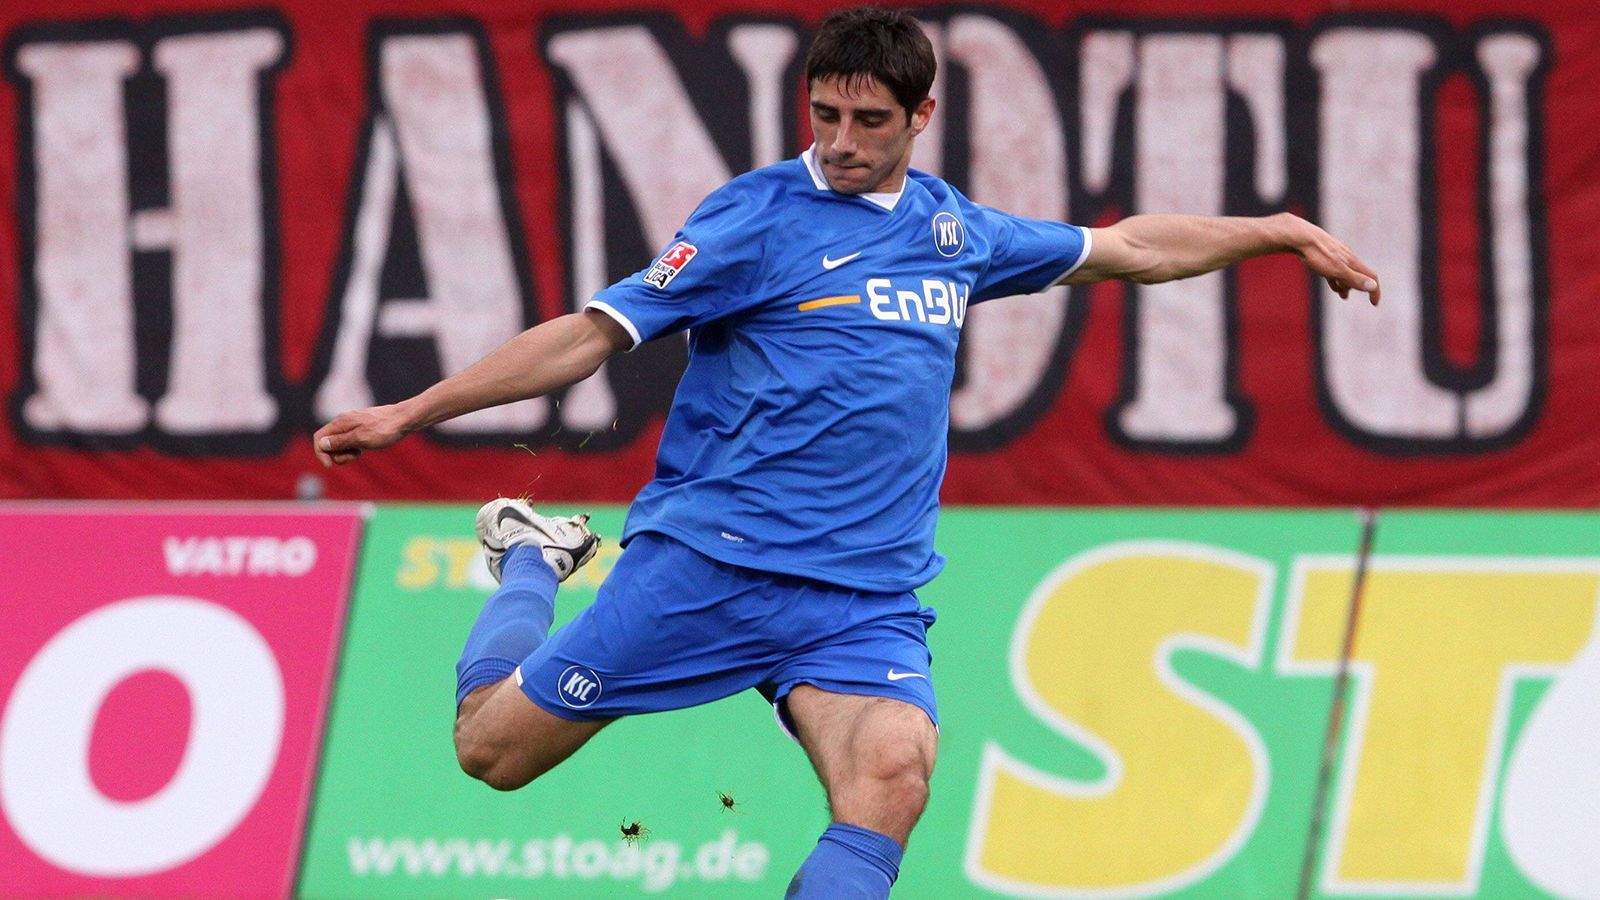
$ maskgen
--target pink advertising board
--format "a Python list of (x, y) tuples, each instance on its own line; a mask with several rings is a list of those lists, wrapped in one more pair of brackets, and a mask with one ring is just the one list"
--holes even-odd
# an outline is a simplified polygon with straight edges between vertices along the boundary
[(291, 893), (360, 534), (360, 506), (18, 504), (0, 507), (0, 778), (0, 896), (84, 896), (282, 897)]

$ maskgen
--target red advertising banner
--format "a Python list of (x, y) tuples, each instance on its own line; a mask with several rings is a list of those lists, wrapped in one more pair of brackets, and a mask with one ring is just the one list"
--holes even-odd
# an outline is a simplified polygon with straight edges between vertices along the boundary
[[(288, 0), (240, 9), (216, 0), (13, 0), (0, 11), (4, 73), (0, 96), (0, 300), (0, 497), (263, 497), (479, 498), (502, 492), (624, 501), (650, 476), (657, 435), (686, 355), (681, 337), (657, 339), (559, 395), (468, 416), (331, 474), (316, 468), (307, 436), (344, 409), (398, 400), (467, 365), (522, 329), (577, 308), (605, 284), (648, 265), (702, 197), (737, 173), (791, 156), (810, 143), (800, 63), (824, 8), (797, 0), (678, 2), (395, 3)], [(1383, 276), (1383, 306), (1341, 302), (1289, 255), (1253, 261), (1229, 272), (1160, 285), (1105, 284), (975, 305), (965, 323), (952, 400), (947, 502), (1032, 503), (1589, 505), (1600, 501), (1596, 479), (1600, 269), (1590, 237), (1600, 208), (1600, 133), (1594, 84), (1600, 81), (1600, 12), (1592, 4), (1430, 0), (1386, 4), (1242, 0), (1105, 5), (1012, 0), (921, 9), (941, 64), (934, 124), (918, 138), (912, 165), (944, 176), (978, 201), (1020, 214), (1101, 226), (1131, 213), (1304, 214), (1347, 242)]]
[(0, 507), (0, 604), (10, 611), (0, 644), (0, 896), (287, 896), (292, 889), (362, 521), (355, 507), (328, 507), (318, 511), (77, 505)]

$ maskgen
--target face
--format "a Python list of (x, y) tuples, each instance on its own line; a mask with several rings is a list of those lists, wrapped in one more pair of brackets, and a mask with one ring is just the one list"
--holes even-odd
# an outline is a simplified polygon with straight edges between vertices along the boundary
[(926, 128), (935, 103), (930, 97), (923, 100), (909, 117), (890, 91), (874, 78), (854, 79), (832, 76), (815, 79), (810, 86), (810, 121), (816, 144), (816, 158), (830, 187), (839, 193), (852, 194), (899, 191), (911, 156), (913, 139)]

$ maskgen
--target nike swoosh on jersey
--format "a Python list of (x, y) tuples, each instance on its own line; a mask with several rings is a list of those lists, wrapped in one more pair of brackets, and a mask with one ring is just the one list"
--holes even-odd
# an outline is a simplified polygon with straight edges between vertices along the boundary
[(821, 262), (825, 270), (831, 270), (851, 261), (860, 256), (862, 251), (858, 251), (849, 255), (836, 259), (832, 259), (826, 254)]
[(890, 681), (896, 681), (911, 678), (928, 678), (924, 674), (912, 672), (897, 672), (891, 668), (886, 675)]

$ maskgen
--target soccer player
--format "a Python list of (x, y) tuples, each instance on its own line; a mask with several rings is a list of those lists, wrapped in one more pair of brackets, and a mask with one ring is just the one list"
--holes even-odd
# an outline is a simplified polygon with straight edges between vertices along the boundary
[(937, 715), (925, 633), (936, 617), (915, 595), (944, 565), (933, 544), (958, 338), (970, 305), (1050, 287), (1115, 279), (1152, 283), (1197, 275), (1268, 253), (1295, 252), (1343, 298), (1353, 289), (1379, 299), (1377, 276), (1340, 241), (1292, 214), (1246, 219), (1143, 214), (1097, 230), (1020, 218), (973, 203), (943, 180), (907, 168), (914, 141), (933, 115), (934, 54), (916, 21), (901, 13), (862, 8), (834, 13), (823, 23), (805, 61), (814, 144), (797, 158), (742, 175), (709, 196), (651, 265), (595, 295), (584, 311), (536, 325), (471, 367), (400, 403), (342, 414), (316, 433), (313, 445), (324, 464), (343, 463), (449, 417), (562, 389), (592, 375), (605, 359), (653, 338), (690, 329), (690, 358), (662, 434), (656, 474), (635, 499), (621, 540), (626, 548), (592, 605), (547, 639), (557, 583), (593, 554), (596, 541), (580, 518), (548, 519), (518, 500), (494, 500), (478, 514), (478, 532), (501, 587), (486, 603), (458, 665), (456, 748), (463, 770), (501, 790), (523, 786), (569, 756), (609, 722), (623, 715), (692, 706), (755, 687), (774, 703), (781, 723), (800, 742), (825, 787), (833, 820), (791, 883), (791, 897), (886, 897), (925, 802), (936, 753)]

